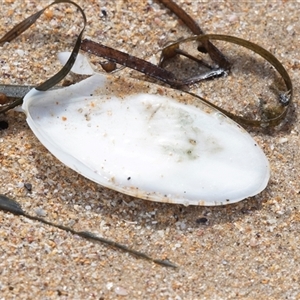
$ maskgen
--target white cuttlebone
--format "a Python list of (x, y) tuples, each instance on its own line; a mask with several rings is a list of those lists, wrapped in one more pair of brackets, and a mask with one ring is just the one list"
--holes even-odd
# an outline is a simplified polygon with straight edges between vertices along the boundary
[[(95, 73), (84, 56), (80, 54), (77, 63), (73, 69), (76, 73), (93, 74), (92, 76), (71, 86), (60, 89), (42, 92), (33, 89), (26, 96), (22, 107), (27, 116), (27, 122), (34, 133), (44, 146), (63, 163), (80, 174), (101, 185), (123, 193), (144, 199), (161, 202), (176, 203), (187, 205), (219, 205), (233, 203), (257, 194), (266, 187), (270, 174), (268, 160), (261, 149), (247, 132), (226, 116), (204, 104), (198, 107), (180, 102), (183, 98), (192, 96), (171, 89), (159, 87), (164, 93), (132, 92), (122, 95), (112, 92), (105, 92), (109, 86), (119, 84), (116, 77)], [(60, 54), (60, 60), (65, 61), (69, 54)]]

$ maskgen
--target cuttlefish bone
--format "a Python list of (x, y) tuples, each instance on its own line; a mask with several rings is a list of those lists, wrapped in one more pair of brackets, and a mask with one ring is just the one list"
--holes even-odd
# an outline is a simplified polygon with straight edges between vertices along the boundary
[[(136, 197), (153, 201), (193, 205), (219, 205), (233, 203), (257, 194), (265, 188), (269, 179), (269, 163), (262, 150), (245, 130), (218, 111), (187, 94), (171, 89), (131, 79), (95, 73), (85, 57), (80, 55), (72, 71), (92, 75), (87, 79), (66, 88), (42, 92), (33, 89), (26, 96), (22, 107), (27, 116), (27, 122), (34, 133), (44, 146), (63, 163), (75, 171), (105, 187)], [(64, 60), (67, 55), (62, 54), (59, 59)]]

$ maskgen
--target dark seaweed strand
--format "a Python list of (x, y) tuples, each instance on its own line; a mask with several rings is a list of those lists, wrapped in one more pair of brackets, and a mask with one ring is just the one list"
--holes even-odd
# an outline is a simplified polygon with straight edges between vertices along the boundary
[[(225, 69), (212, 70), (195, 77), (181, 81), (176, 79), (173, 74), (161, 68), (143, 60), (122, 52), (85, 39), (81, 46), (83, 50), (87, 51), (106, 58), (117, 63), (124, 65), (169, 84), (171, 86), (179, 89), (199, 81), (215, 76), (221, 75)], [(287, 108), (281, 109), (279, 113), (274, 118), (266, 120), (250, 120), (233, 114), (213, 105), (208, 101), (198, 96), (193, 94), (195, 96), (210, 104), (238, 122), (242, 124), (257, 126), (273, 126), (278, 124), (285, 116), (287, 112)], [(77, 55), (81, 37), (83, 30), (78, 38), (75, 48), (67, 63), (60, 72), (51, 78), (44, 84), (38, 88), (45, 90), (54, 85), (57, 80), (59, 81), (71, 68)], [(198, 24), (184, 11), (172, 1), (167, 1), (163, 0), (160, 2), (164, 4), (183, 19), (183, 22), (189, 26), (193, 32), (198, 32), (202, 31)], [(283, 107), (287, 107), (292, 99), (292, 84), (287, 74), (284, 79), (289, 91), (284, 96), (283, 102), (280, 94), (280, 103)], [(196, 39), (204, 45), (206, 45), (208, 50), (212, 53), (216, 54), (217, 59), (223, 59), (223, 54), (219, 55), (214, 49), (215, 47), (209, 41), (209, 35), (199, 35)], [(19, 24), (16, 27), (19, 34), (28, 28), (30, 24), (40, 15), (40, 11), (35, 17), (30, 17)], [(174, 43), (163, 50), (179, 48), (179, 44), (187, 39)], [(281, 75), (283, 67), (278, 61), (274, 66)], [(4, 36), (10, 40), (16, 36), (10, 32)], [(228, 36), (227, 40), (224, 37), (219, 39), (224, 41), (233, 42), (233, 37)], [(14, 104), (2, 108), (2, 112), (14, 107)], [(72, 1), (56, 1), (49, 5), (65, 2), (72, 3)], [(22, 99), (19, 99), (14, 103), (21, 104)], [(224, 66), (226, 69), (226, 61), (226, 57)], [(251, 49), (259, 54), (255, 49)], [(260, 47), (257, 44), (258, 50)], [(240, 41), (238, 44), (242, 45)], [(3, 42), (3, 38), (0, 40)], [(217, 40), (219, 38), (213, 38)], [(84, 15), (84, 20), (86, 20)], [(214, 59), (212, 54), (212, 59)]]
[(61, 81), (69, 73), (71, 69), (74, 64), (80, 49), (80, 46), (82, 38), (86, 25), (87, 21), (86, 16), (83, 10), (79, 5), (72, 1), (66, 0), (56, 0), (56, 1), (50, 4), (51, 5), (52, 5), (60, 3), (68, 3), (72, 4), (77, 7), (79, 11), (80, 11), (84, 21), (84, 24), (82, 29), (78, 36), (74, 47), (68, 60), (65, 65), (61, 68), (62, 69), (49, 79), (47, 80), (43, 83), (39, 85), (39, 86), (35, 88), (40, 91), (45, 91), (52, 87)]
[(178, 17), (192, 32), (193, 34), (197, 35), (204, 34), (203, 30), (201, 28), (198, 23), (179, 6), (174, 2), (171, 0), (157, 0), (158, 2), (162, 4)]
[[(201, 35), (205, 33), (203, 31), (197, 22), (179, 6), (171, 0), (157, 0), (175, 14), (192, 32), (192, 33), (196, 35)], [(224, 72), (230, 71), (231, 64), (222, 52), (208, 40), (206, 40), (201, 43), (199, 50), (203, 52), (207, 52), (211, 58), (219, 67)], [(167, 47), (163, 50), (165, 51), (169, 48)], [(178, 54), (183, 54), (182, 52)]]
[[(274, 117), (263, 120), (254, 120), (245, 118), (231, 113), (215, 105), (193, 93), (189, 93), (219, 110), (226, 115), (242, 125), (261, 126), (265, 126), (269, 127), (278, 125), (285, 117), (287, 113), (289, 104), (292, 102), (293, 92), (293, 88), (291, 80), (287, 72), (281, 63), (272, 54), (256, 44), (237, 38), (229, 36), (212, 34), (213, 35), (205, 35), (199, 24), (180, 7), (176, 3), (171, 0), (156, 0), (164, 5), (174, 13), (198, 38), (195, 38), (206, 51), (210, 55), (211, 59), (219, 65), (219, 69), (209, 71), (205, 74), (200, 74), (196, 77), (187, 79), (182, 82), (182, 86), (193, 84), (201, 80), (221, 75), (223, 72), (227, 73), (231, 66), (231, 64), (219, 49), (216, 48), (210, 41), (210, 39), (227, 41), (247, 48), (262, 56), (265, 59), (278, 71), (284, 80), (287, 88), (287, 92), (279, 94), (278, 100), (280, 105), (280, 110)], [(161, 63), (169, 58), (173, 57), (176, 53), (184, 55), (188, 57), (187, 53), (181, 53), (179, 46), (184, 40), (171, 44), (162, 50)]]
[[(289, 105), (291, 104), (293, 97), (293, 87), (291, 79), (288, 73), (280, 61), (271, 53), (265, 49), (258, 45), (249, 41), (239, 38), (232, 36), (226, 35), (210, 34), (204, 35), (196, 36), (185, 39), (179, 42), (184, 42), (193, 40), (197, 40), (201, 41), (206, 39), (215, 40), (219, 40), (228, 42), (233, 43), (251, 50), (269, 62), (277, 71), (281, 76), (285, 83), (287, 91), (286, 93), (280, 93), (278, 96), (279, 107), (279, 111), (274, 117), (264, 120), (262, 119), (258, 120), (245, 118), (231, 113), (211, 103), (207, 100), (193, 93), (188, 93), (198, 98), (202, 101), (212, 106), (237, 122), (243, 125), (250, 125), (256, 127), (270, 127), (278, 125), (285, 117), (288, 111)], [(282, 95), (284, 95), (284, 103), (282, 100)]]
[(109, 60), (109, 61), (117, 63), (124, 66), (138, 71), (144, 74), (159, 80), (168, 84), (171, 86), (176, 87), (181, 86), (181, 83), (175, 78), (174, 74), (149, 62), (126, 53), (103, 45), (99, 43), (86, 39), (84, 39), (81, 44), (81, 50)]
[[(68, 3), (73, 5), (77, 7), (83, 17), (84, 23), (83, 27), (77, 38), (76, 42), (70, 57), (67, 62), (56, 74), (46, 81), (35, 88), (41, 91), (45, 91), (52, 87), (62, 80), (70, 71), (75, 61), (79, 51), (82, 37), (86, 24), (87, 20), (84, 12), (80, 6), (74, 2), (69, 0), (56, 0), (41, 10), (27, 18), (18, 24), (7, 33), (0, 39), (0, 45), (6, 42), (10, 42), (21, 34), (25, 31), (32, 25), (36, 22), (36, 21), (45, 11), (47, 9), (53, 5), (61, 3)], [(0, 109), (0, 113), (3, 113), (21, 104), (26, 93), (25, 92), (23, 96), (15, 100), (9, 104)], [(12, 99), (14, 98), (8, 97)]]
[(85, 231), (76, 231), (71, 228), (67, 226), (56, 224), (46, 220), (40, 217), (30, 215), (25, 212), (21, 207), (19, 203), (11, 199), (4, 195), (0, 195), (0, 208), (1, 210), (10, 212), (16, 215), (20, 215), (32, 220), (38, 221), (42, 223), (50, 226), (55, 227), (61, 230), (72, 233), (73, 235), (77, 235), (85, 239), (90, 240), (95, 242), (99, 242), (103, 244), (122, 251), (143, 259), (153, 262), (162, 266), (174, 268), (178, 268), (179, 267), (168, 260), (162, 260), (154, 259), (148, 255), (142, 252), (135, 250), (120, 243), (101, 237), (97, 236), (91, 232)]
[[(159, 66), (154, 65), (142, 59), (135, 57), (123, 52), (106, 46), (87, 39), (82, 41), (81, 50), (109, 60), (110, 61), (138, 71), (153, 78), (157, 79), (168, 84), (172, 87), (180, 89), (187, 85), (192, 84), (207, 79), (224, 74), (230, 69), (231, 64), (221, 52), (208, 40), (203, 40), (202, 44), (205, 50), (214, 62), (219, 65), (219, 68), (211, 70), (192, 79), (185, 82), (178, 80), (174, 75), (174, 74), (166, 70), (162, 66), (162, 62), (170, 57), (174, 56), (173, 53), (183, 55), (196, 61), (197, 59), (182, 51), (178, 48), (174, 49), (167, 47), (162, 50), (162, 58)], [(158, 2), (162, 3), (169, 9), (196, 35), (203, 34), (203, 32), (199, 25), (184, 10), (171, 0), (159, 0)], [(200, 64), (204, 64), (203, 62), (198, 60)]]

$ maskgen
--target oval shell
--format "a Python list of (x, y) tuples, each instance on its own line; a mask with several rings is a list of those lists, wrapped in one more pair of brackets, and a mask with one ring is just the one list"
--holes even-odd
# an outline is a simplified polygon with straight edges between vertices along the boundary
[(221, 113), (188, 94), (145, 82), (108, 75), (96, 74), (74, 85), (60, 89), (44, 92), (33, 89), (26, 96), (22, 107), (27, 115), (27, 121), (33, 132), (47, 149), (67, 166), (86, 177), (104, 186), (128, 195), (148, 200), (189, 205), (220, 205), (236, 202), (261, 192), (267, 185), (269, 178), (269, 164), (262, 150), (244, 129)]

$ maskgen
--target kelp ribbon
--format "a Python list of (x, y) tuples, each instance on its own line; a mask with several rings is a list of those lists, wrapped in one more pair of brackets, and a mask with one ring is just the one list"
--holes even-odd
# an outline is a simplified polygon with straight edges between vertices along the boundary
[(25, 212), (21, 207), (19, 203), (12, 199), (11, 199), (4, 195), (0, 194), (0, 208), (1, 210), (10, 212), (16, 215), (20, 215), (32, 220), (41, 222), (42, 223), (71, 233), (77, 235), (81, 237), (95, 242), (99, 242), (103, 244), (114, 248), (130, 254), (136, 256), (136, 257), (145, 259), (165, 267), (177, 268), (178, 267), (167, 259), (162, 260), (158, 259), (155, 259), (144, 253), (133, 249), (126, 246), (120, 243), (101, 237), (97, 236), (89, 231), (76, 231), (71, 228), (66, 226), (53, 223), (46, 220), (37, 216), (33, 216)]
[[(229, 42), (243, 47), (251, 50), (263, 58), (271, 64), (277, 71), (281, 76), (284, 81), (287, 91), (279, 94), (278, 101), (280, 106), (278, 111), (276, 115), (270, 118), (263, 119), (259, 120), (254, 119), (250, 119), (239, 116), (227, 111), (205, 99), (193, 93), (190, 94), (200, 99), (206, 103), (212, 106), (234, 120), (240, 124), (245, 125), (268, 127), (276, 126), (284, 119), (287, 113), (289, 104), (291, 103), (293, 95), (293, 87), (291, 79), (288, 73), (284, 67), (276, 57), (271, 53), (265, 49), (258, 45), (254, 43), (238, 37), (226, 35), (216, 34), (205, 34), (187, 38), (171, 44), (163, 50), (162, 54), (169, 49), (175, 48), (175, 49), (179, 48), (180, 44), (192, 41), (204, 42), (210, 40), (215, 40)], [(183, 83), (188, 85), (198, 81), (197, 75), (197, 77), (184, 80)]]
[[(30, 26), (34, 24), (39, 17), (49, 8), (54, 5), (62, 3), (68, 3), (73, 5), (77, 7), (81, 14), (83, 19), (84, 23), (83, 27), (78, 36), (73, 49), (69, 58), (65, 65), (53, 76), (35, 88), (40, 91), (45, 91), (49, 89), (54, 86), (62, 80), (70, 71), (75, 62), (77, 56), (79, 52), (83, 33), (85, 29), (87, 21), (86, 16), (83, 10), (79, 5), (72, 1), (68, 0), (56, 0), (41, 10), (22, 21), (7, 33), (0, 39), (0, 46), (7, 42), (11, 41), (27, 30)], [(8, 105), (0, 109), (0, 113), (5, 112), (23, 103), (23, 97), (20, 97)]]

